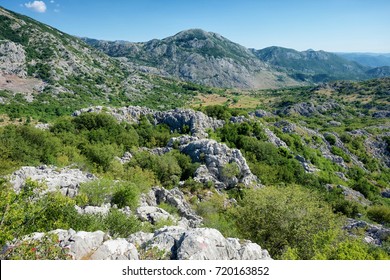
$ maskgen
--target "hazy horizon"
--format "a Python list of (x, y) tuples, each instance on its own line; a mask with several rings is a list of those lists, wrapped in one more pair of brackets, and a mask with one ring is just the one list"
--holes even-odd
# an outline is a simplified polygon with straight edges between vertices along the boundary
[(365, 1), (361, 0), (331, 0), (321, 1), (295, 0), (287, 1), (243, 0), (239, 1), (227, 0), (190, 0), (186, 1), (172, 0), (160, 1), (156, 0), (102, 1), (50, 0), (38, 1), (18, 0), (8, 1), (0, 0), (0, 5), (7, 9), (26, 15), (74, 36), (113, 41), (145, 42), (154, 39), (163, 39), (184, 30), (197, 28), (217, 33), (230, 40), (248, 48), (261, 49), (272, 46), (278, 46), (302, 51), (310, 49), (342, 53), (364, 53), (383, 54), (390, 53), (390, 37), (387, 30), (390, 25), (390, 1), (380, 0)]

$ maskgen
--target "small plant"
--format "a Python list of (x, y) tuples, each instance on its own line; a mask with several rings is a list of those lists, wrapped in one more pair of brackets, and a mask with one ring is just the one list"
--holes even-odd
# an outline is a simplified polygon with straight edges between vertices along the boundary
[(151, 247), (153, 248), (143, 249), (138, 249), (139, 255), (139, 259), (142, 260), (170, 260), (171, 256), (171, 252), (166, 252), (168, 251), (160, 249), (157, 247)]
[(72, 256), (69, 252), (69, 248), (61, 247), (59, 243), (58, 236), (54, 234), (46, 234), (40, 238), (35, 239), (33, 238), (24, 240), (16, 243), (8, 247), (8, 248), (2, 257), (7, 260), (71, 260)]

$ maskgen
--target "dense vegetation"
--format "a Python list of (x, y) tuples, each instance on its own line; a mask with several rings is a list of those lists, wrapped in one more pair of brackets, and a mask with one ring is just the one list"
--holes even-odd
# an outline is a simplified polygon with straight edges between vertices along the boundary
[[(0, 127), (0, 152), (1, 172), (5, 175), (23, 165), (51, 164), (60, 167), (72, 164), (99, 175), (100, 180), (83, 185), (75, 198), (68, 198), (56, 193), (49, 193), (36, 200), (37, 189), (45, 187), (29, 181), (20, 193), (15, 193), (6, 182), (2, 182), (1, 201), (1, 244), (26, 234), (38, 231), (47, 231), (57, 228), (72, 228), (76, 230), (104, 230), (115, 236), (125, 236), (140, 230), (149, 231), (161, 225), (145, 224), (113, 208), (107, 216), (79, 215), (73, 206), (112, 204), (133, 209), (137, 207), (140, 193), (146, 192), (154, 185), (161, 185), (167, 188), (178, 186), (179, 181), (186, 181), (180, 186), (189, 196), (199, 214), (203, 216), (205, 225), (219, 229), (224, 235), (251, 239), (269, 250), (274, 258), (323, 259), (369, 259), (388, 258), (387, 245), (380, 249), (363, 244), (360, 240), (348, 236), (341, 228), (343, 217), (355, 217), (363, 215), (366, 219), (385, 224), (389, 223), (388, 202), (380, 196), (380, 179), (386, 186), (390, 173), (385, 168), (382, 173), (367, 173), (356, 167), (349, 169), (350, 180), (342, 183), (360, 191), (375, 204), (365, 208), (356, 202), (346, 200), (337, 189), (329, 192), (323, 186), (327, 184), (338, 184), (341, 180), (332, 173), (340, 168), (317, 154), (314, 149), (302, 144), (300, 137), (281, 133), (290, 149), (278, 148), (267, 142), (263, 122), (256, 121), (234, 124), (228, 123), (210, 135), (215, 138), (241, 150), (245, 156), (253, 172), (268, 187), (258, 190), (246, 190), (239, 186), (223, 194), (216, 193), (209, 199), (199, 203), (193, 198), (213, 189), (212, 185), (203, 185), (193, 181), (192, 175), (199, 165), (176, 149), (159, 157), (138, 147), (164, 147), (170, 138), (175, 135), (164, 125), (151, 125), (147, 117), (142, 118), (139, 124), (119, 123), (110, 115), (89, 113), (76, 117), (61, 117), (56, 119), (49, 131), (42, 131), (28, 124)], [(218, 106), (204, 108), (205, 113), (227, 120), (231, 115), (246, 114), (241, 111)], [(294, 156), (295, 151), (302, 154), (323, 170), (317, 174), (306, 173)], [(124, 165), (115, 160), (115, 156), (122, 156), (125, 151), (132, 151), (133, 157), (130, 162)], [(236, 166), (230, 165), (225, 168), (226, 175), (236, 173)], [(235, 198), (239, 204), (228, 206), (223, 202), (229, 198)]]

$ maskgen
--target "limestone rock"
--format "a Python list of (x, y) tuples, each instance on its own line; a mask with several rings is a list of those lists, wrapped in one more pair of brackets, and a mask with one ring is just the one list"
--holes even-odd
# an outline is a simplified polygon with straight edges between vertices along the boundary
[(98, 106), (95, 107), (85, 108), (74, 112), (72, 116), (78, 116), (84, 113), (99, 113), (103, 112), (111, 115), (120, 122), (124, 121), (132, 123), (138, 123), (142, 115), (143, 116), (150, 116), (150, 119), (154, 125), (161, 124), (165, 124), (169, 126), (172, 131), (181, 131), (186, 130), (194, 136), (204, 137), (208, 136), (206, 130), (210, 129), (214, 130), (224, 125), (224, 121), (212, 118), (200, 112), (189, 109), (177, 109), (166, 111), (155, 111), (145, 107), (132, 106), (117, 108)]
[(107, 215), (109, 212), (111, 208), (111, 206), (109, 203), (101, 206), (90, 206), (80, 207), (76, 205), (75, 207), (78, 213), (81, 214), (98, 215), (98, 214), (103, 215)]
[(138, 252), (134, 244), (129, 243), (126, 239), (120, 238), (121, 239), (109, 240), (106, 241), (102, 244), (98, 248), (90, 257), (91, 260), (138, 260)]
[(179, 222), (184, 219), (185, 219), (184, 223), (191, 227), (199, 227), (202, 223), (202, 218), (196, 214), (189, 203), (185, 200), (184, 195), (177, 187), (171, 190), (167, 190), (161, 187), (153, 187), (151, 191), (147, 194), (142, 194), (141, 197), (140, 207), (153, 207), (157, 208), (158, 205), (162, 203), (166, 203), (176, 208), (181, 218)]
[(10, 181), (15, 191), (19, 192), (25, 183), (27, 179), (31, 179), (31, 180), (46, 184), (49, 192), (58, 190), (64, 195), (72, 197), (76, 195), (79, 187), (81, 183), (89, 182), (93, 180), (98, 179), (92, 174), (83, 172), (79, 169), (63, 168), (55, 168), (57, 167), (42, 165), (44, 166), (34, 167), (26, 166), (14, 172), (10, 177)]
[[(166, 252), (170, 253), (171, 259), (182, 260), (250, 260), (271, 259), (267, 251), (262, 249), (259, 245), (246, 240), (242, 241), (237, 239), (228, 238), (224, 238), (220, 232), (214, 229), (208, 228), (185, 229), (180, 227), (165, 227), (159, 230), (155, 231), (153, 237), (143, 243), (141, 247), (148, 249), (155, 247)], [(134, 240), (134, 236), (130, 236), (127, 240)]]
[(0, 40), (0, 72), (4, 75), (17, 75), (18, 77), (25, 78), (27, 75), (27, 70), (25, 65), (26, 63), (26, 54), (23, 46), (17, 43), (10, 41), (6, 40), (4, 41)]
[(363, 240), (368, 243), (379, 246), (382, 246), (382, 243), (390, 238), (390, 229), (382, 226), (380, 225), (376, 225), (370, 224), (364, 221), (362, 221), (351, 219), (347, 219), (347, 223), (344, 227), (344, 229), (348, 231), (351, 235), (354, 235), (354, 230), (359, 229), (364, 229), (365, 233), (365, 236)]
[[(231, 188), (237, 185), (237, 183), (241, 183), (248, 187), (254, 185), (258, 185), (259, 181), (257, 177), (253, 175), (245, 159), (238, 149), (230, 149), (225, 144), (219, 143), (214, 140), (206, 139), (200, 139), (179, 146), (181, 152), (190, 156), (193, 162), (200, 162), (204, 164), (198, 172), (197, 170), (197, 175), (194, 179), (200, 182), (204, 182), (210, 178), (217, 188)], [(224, 175), (224, 169), (227, 164), (236, 164), (238, 168), (238, 175), (234, 174), (230, 176)], [(183, 142), (180, 138), (175, 141)], [(208, 171), (206, 171), (204, 166), (206, 166)]]
[(286, 143), (276, 136), (270, 129), (266, 128), (264, 128), (264, 131), (267, 137), (269, 142), (273, 144), (277, 147), (283, 147), (287, 149), (289, 149)]
[(378, 111), (374, 113), (373, 113), (372, 117), (375, 118), (390, 118), (390, 111)]
[(364, 197), (364, 195), (359, 192), (352, 189), (348, 187), (341, 185), (336, 185), (337, 188), (342, 190), (342, 193), (345, 197), (345, 199), (352, 201), (358, 202), (364, 206), (367, 206), (371, 204), (371, 201), (370, 201)]
[(253, 116), (256, 117), (260, 118), (267, 117), (272, 117), (273, 115), (273, 114), (264, 110), (259, 109), (253, 112), (250, 112), (249, 115), (253, 117)]
[(165, 221), (169, 220), (174, 221), (176, 220), (173, 216), (166, 211), (160, 208), (153, 206), (141, 206), (136, 209), (135, 213), (138, 218), (142, 221), (147, 221), (153, 224), (155, 224), (161, 221)]

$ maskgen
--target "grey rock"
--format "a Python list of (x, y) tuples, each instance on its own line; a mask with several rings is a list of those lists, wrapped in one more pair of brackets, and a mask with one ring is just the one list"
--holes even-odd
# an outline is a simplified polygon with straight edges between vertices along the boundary
[(141, 116), (147, 116), (149, 115), (153, 125), (161, 124), (165, 124), (169, 126), (172, 131), (181, 131), (185, 128), (194, 136), (203, 137), (207, 137), (207, 129), (214, 130), (224, 125), (224, 121), (211, 118), (200, 112), (189, 109), (177, 109), (166, 111), (155, 111), (148, 108), (136, 106), (132, 106), (117, 108), (98, 106), (79, 110), (74, 112), (72, 116), (78, 116), (84, 113), (92, 113), (90, 112), (98, 113), (103, 112), (111, 115), (116, 118), (120, 122), (126, 122), (135, 123), (139, 122)]
[(26, 54), (23, 46), (17, 43), (11, 41), (5, 40), (0, 40), (0, 72), (4, 75), (15, 75), (19, 77), (25, 78), (27, 76), (26, 61)]
[(153, 224), (155, 224), (161, 221), (168, 221), (166, 220), (176, 221), (176, 219), (170, 214), (166, 211), (162, 209), (155, 206), (141, 206), (136, 209), (135, 214), (141, 221), (147, 221)]
[(319, 171), (315, 166), (308, 161), (302, 156), (300, 155), (296, 155), (295, 158), (296, 159), (299, 161), (303, 168), (304, 168), (305, 172), (309, 173), (313, 173)]
[(328, 122), (329, 125), (337, 127), (342, 125), (341, 122), (335, 121), (333, 120)]
[(277, 127), (281, 128), (283, 133), (292, 133), (296, 131), (296, 125), (287, 121), (283, 120), (284, 121), (280, 121), (274, 124)]
[(161, 187), (153, 187), (151, 191), (147, 194), (141, 194), (140, 205), (142, 207), (156, 207), (162, 203), (166, 203), (176, 208), (181, 218), (178, 222), (179, 222), (185, 219), (184, 223), (191, 227), (199, 227), (202, 223), (202, 218), (196, 214), (189, 203), (185, 200), (184, 195), (177, 187), (171, 190), (167, 190)]
[(386, 198), (390, 198), (390, 189), (385, 189), (385, 190), (381, 192), (382, 197)]
[(46, 184), (48, 188), (47, 191), (51, 192), (59, 190), (63, 194), (67, 196), (73, 197), (77, 194), (79, 187), (81, 183), (89, 182), (93, 180), (98, 179), (92, 174), (83, 172), (79, 169), (63, 168), (57, 168), (53, 166), (49, 166), (43, 165), (44, 166), (34, 167), (26, 166), (21, 168), (10, 175), (9, 179), (15, 191), (19, 192), (24, 185), (27, 179), (31, 179), (31, 180)]
[(340, 185), (337, 185), (337, 188), (341, 189), (343, 194), (347, 200), (354, 201), (359, 203), (365, 206), (367, 206), (371, 204), (371, 201), (370, 201), (364, 197), (364, 195), (359, 192), (352, 189), (348, 187)]
[(203, 137), (207, 137), (206, 129), (210, 129), (215, 130), (215, 129), (223, 126), (225, 121), (215, 119), (207, 116), (201, 112), (196, 111), (189, 109), (175, 109), (169, 111), (161, 112), (157, 112), (154, 116), (157, 123), (162, 123), (166, 124), (173, 130), (182, 131), (183, 127), (187, 126), (190, 132), (194, 136)]
[(340, 172), (334, 172), (334, 174), (338, 176), (340, 178), (345, 181), (349, 181), (349, 180), (344, 173)]
[[(253, 175), (245, 159), (238, 149), (230, 149), (224, 144), (219, 143), (214, 140), (206, 139), (202, 139), (193, 141), (183, 145), (179, 146), (181, 152), (190, 156), (193, 162), (200, 162), (205, 164), (201, 166), (199, 171), (197, 171), (194, 179), (200, 182), (204, 182), (209, 179), (213, 181), (216, 187), (221, 188), (230, 188), (235, 187), (237, 183), (241, 183), (248, 187), (259, 185), (259, 181), (257, 177)], [(237, 176), (225, 177), (223, 170), (227, 164), (233, 164), (233, 163), (237, 165), (239, 174)], [(206, 165), (208, 172), (204, 168)], [(180, 139), (179, 142), (183, 142)]]
[[(237, 239), (228, 238), (224, 238), (220, 232), (214, 229), (206, 228), (185, 229), (177, 226), (175, 227), (165, 227), (159, 230), (155, 231), (153, 237), (143, 243), (141, 247), (148, 249), (155, 247), (159, 249), (170, 253), (171, 259), (182, 260), (260, 260), (271, 259), (267, 251), (262, 249), (259, 245), (246, 240), (242, 241)], [(138, 239), (131, 236), (127, 240)]]
[(390, 157), (389, 148), (387, 143), (384, 139), (384, 137), (388, 137), (390, 136), (390, 132), (389, 132), (382, 133), (384, 134), (369, 137), (365, 140), (364, 145), (369, 153), (375, 158), (382, 162), (385, 166), (390, 167)]
[(91, 260), (138, 260), (138, 252), (134, 244), (129, 243), (126, 239), (120, 238), (121, 239), (109, 240), (105, 241), (104, 243), (100, 245), (97, 249), (90, 257)]
[(384, 241), (388, 240), (390, 236), (390, 229), (380, 225), (376, 225), (370, 224), (364, 221), (363, 221), (356, 220), (348, 218), (346, 224), (343, 228), (351, 235), (355, 235), (354, 231), (358, 229), (363, 229), (365, 233), (363, 240), (368, 243), (379, 246), (382, 246)]
[(390, 118), (390, 111), (378, 111), (374, 113), (373, 113), (372, 117), (375, 118)]
[(249, 119), (245, 118), (247, 117), (241, 116), (233, 116), (230, 118), (230, 122), (233, 123), (240, 123), (249, 122)]
[(329, 101), (331, 102), (323, 102), (325, 103), (319, 105), (315, 104), (312, 102), (303, 102), (295, 104), (291, 106), (289, 106), (278, 111), (277, 112), (278, 115), (301, 115), (306, 117), (310, 117), (315, 115), (319, 115), (335, 109), (342, 109), (342, 106), (338, 103), (334, 101)]
[(264, 128), (264, 131), (267, 136), (269, 142), (276, 146), (277, 147), (283, 147), (289, 150), (289, 149), (286, 143), (276, 136), (270, 129), (266, 128)]
[(39, 123), (35, 125), (35, 129), (36, 128), (43, 130), (49, 130), (50, 128), (50, 124), (44, 123)]
[(129, 152), (125, 152), (123, 156), (121, 158), (117, 157), (116, 156), (116, 160), (118, 160), (121, 164), (125, 164), (131, 161), (132, 157), (133, 157), (131, 153)]
[(253, 117), (253, 116), (256, 117), (261, 118), (266, 117), (270, 117), (274, 116), (273, 114), (264, 110), (259, 109), (253, 112), (250, 112), (249, 115)]
[(90, 206), (80, 207), (76, 205), (75, 208), (79, 214), (99, 215), (107, 215), (109, 212), (111, 208), (111, 206), (108, 202), (108, 204), (105, 204), (99, 207), (100, 206)]

